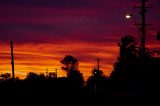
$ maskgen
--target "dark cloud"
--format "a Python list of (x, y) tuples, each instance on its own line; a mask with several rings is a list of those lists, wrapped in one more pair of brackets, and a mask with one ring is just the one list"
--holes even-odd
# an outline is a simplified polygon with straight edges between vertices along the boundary
[[(135, 35), (136, 28), (132, 25), (133, 23), (125, 20), (124, 17), (125, 13), (137, 11), (132, 8), (134, 5), (138, 5), (139, 0), (132, 0), (134, 1), (126, 0), (119, 0), (118, 2), (115, 0), (110, 1), (106, 0), (0, 0), (0, 15), (1, 13), (0, 20), (0, 37), (1, 37), (0, 41), (7, 41), (12, 39), (21, 42), (46, 42), (44, 41), (52, 42), (56, 39), (61, 41), (66, 40), (71, 41), (75, 41), (79, 40), (87, 42), (116, 42), (122, 36), (129, 33)], [(159, 19), (160, 15), (156, 13), (159, 9), (154, 9), (147, 15), (153, 16), (152, 18), (150, 17), (146, 18), (151, 22), (155, 22), (156, 27), (159, 27)], [(152, 4), (157, 8), (158, 8), (158, 0), (152, 0), (154, 1), (148, 4), (154, 3)], [(137, 16), (137, 20), (139, 19)]]
[[(100, 3), (96, 0), (91, 0), (93, 1), (89, 0), (1, 0), (0, 3), (2, 5), (22, 5), (33, 6), (48, 7), (52, 7), (57, 8), (55, 7), (62, 8), (60, 7), (71, 8), (85, 7), (89, 8), (87, 7), (96, 7), (97, 5), (102, 6), (103, 4), (104, 3)], [(104, 0), (101, 0), (101, 2), (104, 2)]]

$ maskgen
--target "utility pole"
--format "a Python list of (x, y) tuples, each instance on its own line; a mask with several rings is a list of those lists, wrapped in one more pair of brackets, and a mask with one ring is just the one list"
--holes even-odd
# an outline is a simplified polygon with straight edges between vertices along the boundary
[(140, 38), (141, 42), (141, 53), (142, 59), (144, 62), (145, 53), (145, 49), (146, 45), (145, 47), (146, 43), (146, 26), (148, 25), (152, 25), (150, 24), (146, 24), (146, 12), (148, 12), (147, 8), (153, 8), (151, 7), (147, 7), (146, 4), (146, 2), (149, 0), (141, 0), (141, 6), (140, 7), (136, 7), (134, 8), (139, 8), (141, 10), (139, 14), (141, 15), (141, 24), (135, 24), (137, 25), (141, 25), (141, 34)]
[(100, 59), (99, 58), (95, 59), (97, 60), (97, 70), (99, 70), (100, 66)]
[(142, 0), (141, 3), (142, 1), (141, 6), (142, 4), (141, 9), (142, 14), (141, 12), (142, 18), (142, 40), (141, 38), (142, 42), (141, 40), (142, 44), (142, 59), (144, 60), (145, 55), (144, 57), (145, 53), (145, 49), (146, 35), (146, 28), (145, 19), (146, 19), (145, 15), (146, 11), (146, 7), (145, 4), (146, 0)]
[(14, 49), (13, 45), (13, 41), (10, 42), (11, 52), (11, 59), (12, 71), (12, 77), (13, 81), (15, 77), (14, 74), (14, 52), (13, 47)]

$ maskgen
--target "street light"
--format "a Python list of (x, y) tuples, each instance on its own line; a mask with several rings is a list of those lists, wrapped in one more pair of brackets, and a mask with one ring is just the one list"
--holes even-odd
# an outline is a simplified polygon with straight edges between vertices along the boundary
[(130, 19), (132, 18), (134, 21), (135, 26), (137, 23), (135, 18), (134, 15), (128, 14), (126, 14), (125, 18), (129, 20)]
[(134, 16), (135, 15), (130, 14), (126, 14), (125, 17), (125, 18), (129, 20), (132, 19), (133, 19), (134, 23), (135, 27), (136, 26), (139, 37), (139, 38), (142, 42), (141, 32), (139, 28), (136, 20)]
[(124, 17), (126, 17), (126, 19), (129, 19), (133, 16), (129, 14), (128, 14)]

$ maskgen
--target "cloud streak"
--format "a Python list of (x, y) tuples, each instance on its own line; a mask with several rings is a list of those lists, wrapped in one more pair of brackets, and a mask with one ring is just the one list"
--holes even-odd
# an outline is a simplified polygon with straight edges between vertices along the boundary
[[(17, 74), (18, 75), (22, 74), (24, 76), (27, 72), (31, 71), (40, 72), (45, 72), (46, 67), (50, 67), (52, 70), (56, 68), (60, 70), (61, 64), (58, 62), (67, 54), (71, 54), (78, 58), (80, 62), (80, 69), (84, 74), (86, 76), (90, 75), (90, 73), (94, 66), (96, 65), (95, 58), (100, 57), (101, 59), (101, 66), (107, 76), (113, 68), (113, 65), (117, 58), (119, 49), (117, 46), (117, 42), (120, 40), (121, 36), (128, 34), (134, 35), (138, 40), (138, 35), (136, 27), (133, 24), (132, 20), (129, 21), (124, 19), (124, 15), (127, 13), (137, 14), (137, 10), (132, 9), (135, 5), (139, 5), (139, 0), (119, 0), (117, 3), (117, 0), (1, 0), (0, 3), (0, 59), (0, 63), (2, 72), (7, 72), (11, 70), (10, 63), (10, 54), (9, 41), (12, 40), (15, 42), (15, 58)], [(152, 48), (159, 47), (159, 44), (156, 40), (156, 35), (157, 30), (160, 30), (160, 14), (158, 14), (160, 9), (158, 4), (160, 4), (160, 0), (154, 0), (148, 4), (154, 4), (157, 9), (151, 9), (147, 14), (147, 22), (152, 22), (154, 26), (147, 28), (147, 43), (148, 47)], [(60, 71), (61, 76), (65, 75), (64, 72)], [(136, 19), (139, 20), (141, 19), (135, 14)]]

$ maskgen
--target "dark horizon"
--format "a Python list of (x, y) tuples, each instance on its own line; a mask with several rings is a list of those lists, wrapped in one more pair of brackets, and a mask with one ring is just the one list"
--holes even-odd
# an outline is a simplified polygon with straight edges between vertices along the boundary
[[(160, 56), (160, 13), (160, 6), (159, 8), (160, 1), (156, 0), (121, 0), (118, 1), (114, 0), (110, 1), (102, 0), (48, 0), (7, 0), (3, 1), (1, 0), (0, 3), (0, 71), (0, 88), (1, 104), (4, 102), (3, 99), (7, 100), (5, 104), (11, 103), (11, 105), (24, 103), (30, 105), (36, 104), (36, 106), (45, 104), (45, 106), (49, 105), (62, 104), (67, 106), (78, 105), (90, 105), (105, 106), (114, 105), (142, 105), (151, 103), (153, 105), (159, 103), (157, 99), (159, 96), (160, 85), (159, 87)], [(140, 6), (141, 2), (142, 1), (141, 10), (133, 8), (135, 6)], [(153, 8), (146, 9), (145, 5), (149, 7)], [(138, 23), (138, 27), (134, 25)], [(145, 24), (153, 24), (149, 26)], [(14, 102), (8, 102), (11, 100)]]

